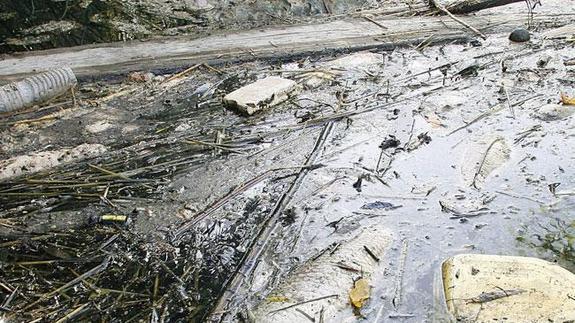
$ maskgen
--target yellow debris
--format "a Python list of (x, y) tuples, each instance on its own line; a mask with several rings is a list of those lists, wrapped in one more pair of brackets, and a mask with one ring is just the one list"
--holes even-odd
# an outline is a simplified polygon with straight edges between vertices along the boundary
[(284, 296), (269, 296), (265, 299), (269, 302), (288, 302), (289, 300), (290, 299)]
[(354, 287), (349, 292), (350, 301), (353, 307), (358, 309), (362, 307), (366, 301), (370, 298), (370, 287), (368, 281), (363, 278), (356, 281)]
[(575, 105), (575, 98), (570, 97), (566, 95), (563, 93), (561, 93), (561, 100), (564, 105)]

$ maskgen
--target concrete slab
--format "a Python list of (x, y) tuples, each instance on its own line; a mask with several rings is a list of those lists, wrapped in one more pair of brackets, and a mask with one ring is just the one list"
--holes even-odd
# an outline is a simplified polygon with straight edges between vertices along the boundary
[(233, 108), (250, 115), (258, 111), (278, 104), (288, 99), (290, 94), (296, 91), (297, 87), (297, 82), (279, 77), (267, 77), (236, 90), (230, 93), (224, 97), (224, 102), (228, 107)]

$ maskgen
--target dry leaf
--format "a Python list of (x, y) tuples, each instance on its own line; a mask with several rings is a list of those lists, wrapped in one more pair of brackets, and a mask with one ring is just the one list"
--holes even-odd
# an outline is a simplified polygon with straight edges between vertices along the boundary
[(575, 98), (572, 98), (568, 96), (563, 93), (561, 93), (561, 100), (564, 105), (575, 105)]
[(358, 309), (362, 307), (366, 301), (370, 298), (370, 288), (369, 284), (367, 280), (362, 278), (356, 281), (353, 287), (349, 292), (350, 301), (353, 307)]

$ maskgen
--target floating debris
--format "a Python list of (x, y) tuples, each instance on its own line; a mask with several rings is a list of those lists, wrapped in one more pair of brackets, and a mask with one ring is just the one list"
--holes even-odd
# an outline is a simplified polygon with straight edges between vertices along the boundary
[(354, 286), (349, 292), (349, 298), (352, 306), (356, 309), (361, 309), (364, 305), (364, 304), (370, 297), (371, 288), (367, 279), (362, 278), (354, 282)]
[(375, 65), (382, 64), (384, 56), (378, 53), (364, 52), (360, 53), (356, 53), (333, 60), (325, 63), (325, 65), (332, 68), (351, 69), (364, 68)]
[(491, 255), (483, 255), (461, 254), (453, 257), (445, 261), (442, 266), (443, 283), (446, 301), (449, 311), (454, 315), (456, 320), (462, 322), (490, 322), (503, 320), (513, 322), (541, 322), (545, 321), (562, 322), (572, 320), (575, 316), (575, 304), (572, 293), (575, 288), (575, 275), (556, 264), (534, 258)]

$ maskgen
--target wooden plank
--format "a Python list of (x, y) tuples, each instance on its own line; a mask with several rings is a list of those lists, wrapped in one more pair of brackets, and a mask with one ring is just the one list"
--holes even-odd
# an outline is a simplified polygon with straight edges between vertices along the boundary
[[(281, 57), (330, 50), (356, 50), (389, 46), (390, 44), (415, 43), (430, 37), (437, 40), (468, 36), (473, 36), (470, 31), (448, 17), (436, 17), (424, 16), (399, 18), (387, 16), (374, 18), (378, 25), (359, 17), (318, 24), (300, 25), (213, 35), (205, 38), (193, 39), (186, 37), (117, 43), (95, 46), (86, 46), (34, 52), (12, 56), (0, 62), (0, 79), (5, 82), (39, 71), (64, 65), (70, 66), (78, 76), (108, 75), (137, 70), (149, 70), (187, 66), (197, 63), (252, 60), (258, 58)], [(492, 14), (489, 15), (462, 17), (467, 23), (484, 32), (509, 31), (526, 20), (525, 14)], [(550, 24), (554, 26), (566, 25), (575, 21), (575, 14), (561, 14), (545, 15), (534, 16), (534, 22), (539, 25)]]

